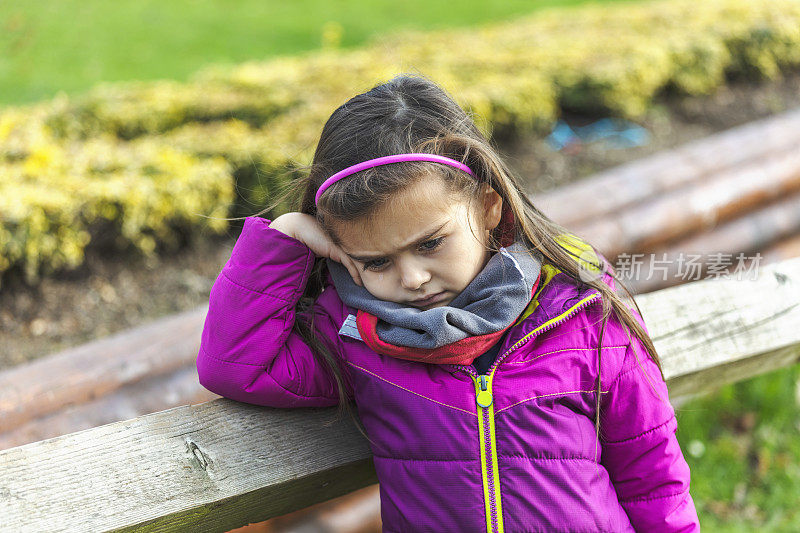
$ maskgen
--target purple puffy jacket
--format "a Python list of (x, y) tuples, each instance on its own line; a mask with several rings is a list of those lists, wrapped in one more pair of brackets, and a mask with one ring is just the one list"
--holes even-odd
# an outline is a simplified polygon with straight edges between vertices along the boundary
[[(485, 376), (479, 376), (473, 366), (425, 364), (392, 358), (372, 351), (344, 321), (357, 311), (344, 305), (330, 283), (313, 306), (318, 334), (337, 354), (371, 444), (380, 489), (383, 529), (392, 532), (522, 532), (699, 531), (698, 519), (689, 491), (690, 473), (675, 436), (677, 423), (664, 380), (638, 340), (631, 341), (617, 321), (609, 320), (603, 337), (601, 420), (601, 440), (597, 440), (594, 425), (598, 345), (600, 329), (600, 295), (593, 290), (580, 290), (566, 275), (545, 264), (537, 294), (515, 325), (504, 335), (499, 355)], [(250, 216), (212, 289), (197, 364), (201, 384), (215, 393), (238, 401), (275, 407), (330, 406), (338, 403), (334, 382), (299, 336), (291, 332), (297, 305), (316, 257), (305, 244), (269, 227), (270, 221)]]

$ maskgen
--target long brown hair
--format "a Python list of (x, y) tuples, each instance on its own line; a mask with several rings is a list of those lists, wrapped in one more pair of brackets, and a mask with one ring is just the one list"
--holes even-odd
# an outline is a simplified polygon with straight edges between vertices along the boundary
[[(602, 298), (602, 326), (597, 350), (598, 370), (596, 386), (595, 425), (598, 438), (600, 433), (601, 367), (600, 363), (603, 333), (609, 317), (613, 312), (626, 330), (640, 340), (660, 370), (660, 360), (650, 337), (621, 297), (598, 277), (587, 279), (583, 256), (564, 244), (563, 236), (571, 233), (547, 217), (533, 205), (522, 189), (519, 178), (507, 167), (493, 146), (479, 130), (469, 115), (441, 88), (426, 77), (414, 74), (398, 76), (352, 98), (335, 110), (324, 126), (311, 165), (296, 169), (306, 176), (296, 179), (275, 203), (255, 215), (263, 214), (291, 196), (301, 212), (314, 216), (336, 241), (332, 226), (333, 222), (358, 220), (368, 217), (400, 191), (424, 175), (437, 175), (444, 179), (450, 191), (477, 203), (484, 182), (490, 184), (513, 214), (515, 234), (522, 238), (531, 251), (540, 251), (548, 262), (580, 284), (587, 285), (598, 291)], [(475, 179), (452, 167), (428, 162), (408, 162), (401, 165), (385, 165), (362, 171), (334, 184), (321, 196), (319, 206), (315, 206), (315, 193), (326, 178), (347, 167), (369, 159), (395, 154), (412, 152), (437, 154), (463, 162), (474, 172)], [(313, 319), (308, 323), (297, 319), (294, 327), (325, 364), (337, 384), (344, 408), (345, 386), (339, 360), (314, 334)], [(298, 307), (298, 315), (309, 310), (323, 288), (325, 263), (318, 257)], [(602, 258), (596, 266), (616, 279), (610, 266)], [(498, 237), (494, 234), (489, 245), (497, 252)]]

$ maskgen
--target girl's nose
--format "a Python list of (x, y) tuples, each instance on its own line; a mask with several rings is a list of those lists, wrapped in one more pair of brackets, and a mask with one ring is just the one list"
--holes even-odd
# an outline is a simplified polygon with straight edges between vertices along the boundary
[(432, 278), (431, 277), (430, 273), (418, 263), (413, 261), (406, 261), (399, 266), (400, 276), (400, 281), (403, 288), (413, 291), (418, 289)]

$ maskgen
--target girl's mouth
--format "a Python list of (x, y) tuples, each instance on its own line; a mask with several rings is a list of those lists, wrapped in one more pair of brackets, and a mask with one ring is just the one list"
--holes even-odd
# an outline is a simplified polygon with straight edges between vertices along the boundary
[(444, 292), (440, 292), (423, 299), (415, 300), (411, 303), (417, 306), (423, 306), (438, 302), (444, 298)]

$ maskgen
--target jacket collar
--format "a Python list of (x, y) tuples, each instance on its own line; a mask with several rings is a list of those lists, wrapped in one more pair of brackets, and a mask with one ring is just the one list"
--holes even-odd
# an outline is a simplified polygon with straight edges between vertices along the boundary
[(584, 307), (600, 300), (600, 295), (599, 291), (587, 285), (578, 282), (549, 263), (542, 266), (542, 274), (539, 287), (528, 306), (517, 321), (509, 330), (502, 343), (499, 354), (499, 358), (513, 346), (538, 330), (554, 325), (568, 318), (571, 314)]

